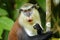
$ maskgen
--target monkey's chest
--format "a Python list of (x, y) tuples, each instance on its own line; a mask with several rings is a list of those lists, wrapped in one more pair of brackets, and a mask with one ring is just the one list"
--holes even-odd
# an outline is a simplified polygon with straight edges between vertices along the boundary
[[(31, 36), (33, 37), (25, 35), (22, 37), (22, 40), (40, 40), (38, 36)], [(19, 40), (20, 40), (20, 39), (19, 38)]]
[(45, 35), (38, 35), (32, 36), (28, 36), (26, 32), (23, 30), (21, 35), (21, 33), (18, 34), (18, 40), (45, 40), (47, 39), (43, 36)]
[(33, 36), (28, 36), (28, 35), (23, 29), (21, 34), (20, 32), (18, 35), (18, 40), (40, 40), (41, 39), (39, 35)]
[(39, 35), (32, 36), (28, 36), (28, 34), (24, 31), (26, 30), (22, 29), (22, 34), (20, 31), (18, 34), (18, 40), (49, 40), (50, 37), (51, 39), (52, 33), (52, 32), (43, 33)]

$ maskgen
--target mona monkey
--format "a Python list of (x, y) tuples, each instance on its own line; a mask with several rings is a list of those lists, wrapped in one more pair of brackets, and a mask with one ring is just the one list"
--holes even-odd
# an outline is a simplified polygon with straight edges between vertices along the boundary
[(15, 23), (14, 24), (9, 34), (8, 39), (9, 40), (48, 40), (48, 38), (50, 38), (52, 34), (51, 32), (43, 33), (43, 29), (44, 30), (42, 26), (41, 27), (41, 22), (39, 13), (37, 9), (36, 9), (34, 4), (28, 3), (27, 3), (23, 5), (19, 10), (20, 15), (19, 16)]

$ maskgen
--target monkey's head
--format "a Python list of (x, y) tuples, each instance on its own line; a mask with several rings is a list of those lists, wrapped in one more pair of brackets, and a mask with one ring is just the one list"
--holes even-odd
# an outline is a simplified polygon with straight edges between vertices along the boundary
[(20, 8), (20, 12), (25, 16), (27, 21), (30, 22), (34, 21), (33, 20), (31, 17), (31, 16), (33, 13), (33, 6), (34, 8), (33, 4), (31, 4), (27, 3), (29, 4), (25, 4)]
[(25, 24), (27, 22), (31, 24), (33, 24), (35, 22), (40, 20), (40, 16), (38, 10), (36, 9), (36, 5), (35, 4), (27, 3), (23, 5), (22, 5), (20, 9), (19, 10), (20, 16), (19, 14), (19, 19), (23, 21), (20, 22), (24, 21), (22, 20), (26, 21)]

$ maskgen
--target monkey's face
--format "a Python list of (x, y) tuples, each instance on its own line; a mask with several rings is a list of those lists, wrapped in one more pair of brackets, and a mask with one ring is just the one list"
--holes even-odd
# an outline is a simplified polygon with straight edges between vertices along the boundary
[(20, 25), (26, 26), (27, 27), (31, 26), (31, 27), (35, 24), (37, 23), (41, 25), (39, 13), (37, 9), (33, 8), (29, 11), (28, 10), (26, 11), (21, 11), (21, 14), (19, 16), (19, 21)]
[(25, 10), (21, 9), (21, 13), (22, 11), (24, 15), (28, 17), (30, 17), (32, 13), (32, 8)]
[(31, 16), (33, 13), (33, 8), (30, 8), (26, 10), (21, 9), (21, 13), (23, 13), (24, 17), (25, 15), (27, 19), (25, 19), (29, 22), (32, 22), (33, 20), (31, 17)]
[(20, 12), (24, 15), (27, 21), (28, 22), (32, 23), (33, 19), (32, 20), (33, 8), (34, 8), (33, 4), (27, 3), (28, 4), (24, 4), (20, 9)]

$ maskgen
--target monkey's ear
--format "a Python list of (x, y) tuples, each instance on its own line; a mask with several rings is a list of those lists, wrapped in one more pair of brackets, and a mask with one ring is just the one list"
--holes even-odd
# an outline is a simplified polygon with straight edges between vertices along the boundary
[(35, 8), (38, 9), (39, 9), (39, 5), (38, 4), (34, 4)]

